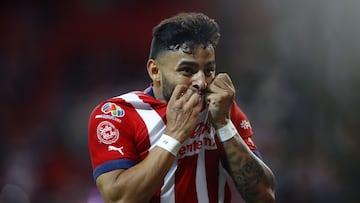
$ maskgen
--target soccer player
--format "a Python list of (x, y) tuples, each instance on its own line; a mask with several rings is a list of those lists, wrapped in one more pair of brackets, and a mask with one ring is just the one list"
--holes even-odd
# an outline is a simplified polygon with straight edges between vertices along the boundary
[(149, 58), (147, 62), (147, 71), (153, 83), (145, 90), (131, 92), (103, 101), (91, 113), (89, 121), (89, 149), (92, 162), (94, 179), (105, 202), (133, 202), (192, 203), (239, 202), (239, 195), (247, 202), (274, 202), (274, 177), (270, 169), (262, 160), (253, 140), (252, 128), (246, 116), (234, 101), (235, 89), (229, 76), (225, 73), (216, 74), (215, 49), (220, 36), (218, 23), (201, 13), (181, 13), (163, 21), (153, 29), (153, 36)]

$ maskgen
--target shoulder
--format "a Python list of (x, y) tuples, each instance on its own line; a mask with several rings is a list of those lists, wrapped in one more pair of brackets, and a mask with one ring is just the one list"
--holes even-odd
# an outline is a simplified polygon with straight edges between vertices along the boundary
[(133, 107), (126, 100), (122, 98), (122, 95), (114, 97), (113, 97), (102, 101), (95, 106), (92, 110), (89, 117), (89, 125), (98, 124), (99, 121), (107, 120), (116, 125), (123, 123), (123, 118), (126, 114), (127, 118), (132, 111), (133, 111)]
[[(129, 92), (118, 96), (112, 97), (102, 101), (98, 104), (95, 106), (94, 111), (96, 110), (100, 110), (104, 113), (110, 113), (108, 112), (117, 113), (121, 113), (121, 107), (130, 107), (134, 108), (136, 106), (132, 105), (135, 104), (140, 101), (144, 98), (149, 97), (144, 93), (140, 91), (132, 91), (134, 92)], [(118, 112), (114, 111), (118, 109)]]
[[(139, 110), (148, 110), (160, 104), (162, 107), (162, 103), (151, 96), (141, 91), (133, 91), (117, 96), (104, 100), (94, 107), (90, 115), (89, 121), (100, 118), (113, 120), (118, 121), (126, 116), (127, 118), (135, 116)], [(133, 119), (125, 119), (129, 122)]]

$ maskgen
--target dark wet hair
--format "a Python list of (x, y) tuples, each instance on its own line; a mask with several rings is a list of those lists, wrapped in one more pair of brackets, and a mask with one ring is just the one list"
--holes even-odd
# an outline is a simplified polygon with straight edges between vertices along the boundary
[(153, 35), (150, 52), (149, 58), (154, 59), (162, 52), (171, 50), (175, 51), (181, 48), (185, 50), (190, 53), (192, 53), (193, 49), (200, 45), (206, 46), (211, 45), (215, 48), (217, 44), (220, 37), (220, 33), (218, 24), (212, 19), (205, 15), (201, 13), (180, 13), (172, 17), (161, 21), (158, 25), (153, 28)]

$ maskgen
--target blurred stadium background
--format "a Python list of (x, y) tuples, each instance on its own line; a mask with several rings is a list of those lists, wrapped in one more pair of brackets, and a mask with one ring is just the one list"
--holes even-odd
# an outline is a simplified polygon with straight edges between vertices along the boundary
[(360, 168), (360, 120), (358, 116), (360, 112), (360, 0), (307, 0), (301, 1), (287, 0), (224, 0), (174, 1), (156, 0), (152, 1), (108, 0), (65, 0), (61, 1), (10, 1), (0, 3), (0, 95), (1, 99), (0, 186), (0, 203), (100, 203), (92, 177), (91, 167), (87, 149), (87, 121), (91, 110), (101, 100), (132, 90), (144, 89), (150, 82), (144, 69), (150, 44), (152, 27), (164, 18), (182, 11), (196, 11), (205, 13), (218, 21), (222, 31), (222, 38), (217, 49), (218, 71), (230, 73), (237, 89), (237, 100), (252, 122), (256, 142), (265, 160), (276, 175), (277, 203), (327, 202), (360, 202)]

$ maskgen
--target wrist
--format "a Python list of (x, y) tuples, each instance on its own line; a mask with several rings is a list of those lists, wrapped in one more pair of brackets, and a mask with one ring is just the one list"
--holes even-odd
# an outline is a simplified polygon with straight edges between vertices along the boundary
[(165, 134), (163, 134), (160, 138), (158, 142), (155, 144), (159, 147), (169, 152), (176, 157), (179, 150), (182, 144), (179, 141), (172, 137)]
[(231, 139), (232, 138), (237, 134), (237, 131), (235, 127), (231, 121), (230, 121), (225, 125), (224, 125), (216, 130), (217, 135), (218, 137), (221, 142), (224, 142)]
[(213, 119), (212, 124), (215, 128), (215, 129), (219, 129), (225, 126), (230, 122), (232, 121), (228, 118), (223, 118), (225, 119), (218, 120), (214, 120)]

